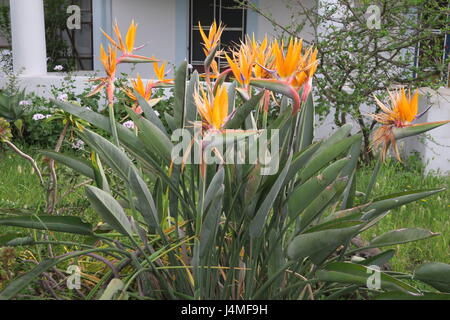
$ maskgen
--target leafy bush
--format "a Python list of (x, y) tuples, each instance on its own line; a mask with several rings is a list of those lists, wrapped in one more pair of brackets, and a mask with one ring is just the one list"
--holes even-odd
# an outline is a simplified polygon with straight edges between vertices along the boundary
[[(134, 91), (142, 114), (135, 109), (126, 109), (133, 125), (128, 128), (117, 122), (112, 112), (107, 117), (69, 102), (52, 101), (65, 112), (107, 132), (112, 138), (112, 142), (88, 128), (80, 128), (79, 135), (91, 149), (90, 160), (54, 152), (42, 153), (72, 168), (96, 183), (86, 188), (86, 195), (92, 207), (105, 224), (96, 227), (74, 216), (9, 216), (0, 218), (0, 225), (21, 227), (86, 236), (75, 245), (79, 250), (45, 260), (24, 276), (10, 283), (0, 294), (0, 299), (11, 299), (53, 266), (90, 254), (110, 268), (88, 294), (89, 298), (112, 299), (333, 299), (354, 297), (387, 299), (448, 298), (450, 290), (449, 264), (435, 263), (421, 265), (412, 275), (379, 270), (396, 253), (391, 248), (368, 257), (358, 253), (372, 249), (436, 237), (434, 232), (417, 228), (393, 230), (360, 245), (355, 239), (387, 215), (391, 209), (434, 195), (444, 189), (418, 190), (376, 197), (370, 195), (377, 176), (377, 168), (364, 195), (356, 190), (356, 172), (362, 144), (362, 134), (350, 135), (351, 125), (342, 126), (329, 139), (313, 143), (314, 108), (308, 80), (303, 83), (299, 65), (312, 67), (313, 50), (298, 51), (297, 55), (281, 52), (274, 72), (283, 73), (291, 63), (297, 65), (285, 79), (254, 78), (259, 66), (252, 58), (261, 44), (245, 42), (233, 53), (229, 63), (237, 68), (231, 71), (236, 81), (227, 88), (222, 85), (224, 74), (211, 75), (218, 52), (221, 28), (214, 25), (205, 41), (205, 83), (196, 71), (189, 75), (187, 62), (177, 67), (172, 108), (161, 115), (168, 122), (166, 128), (145, 97)], [(416, 125), (387, 123), (382, 127), (390, 142), (426, 131), (446, 122)], [(244, 144), (245, 155), (256, 146), (264, 151), (255, 162), (234, 163), (221, 148), (250, 138), (258, 144)], [(109, 75), (100, 82), (111, 94), (115, 78), (111, 61), (123, 61), (125, 54), (117, 60), (111, 48), (104, 58)], [(276, 119), (267, 122), (271, 93), (283, 94)], [(51, 243), (23, 237), (3, 241), (8, 246), (46, 244)], [(190, 137), (181, 162), (176, 156), (179, 130)], [(418, 290), (418, 282), (431, 286), (426, 290)], [(114, 100), (112, 94), (108, 111), (114, 112)], [(242, 75), (249, 64), (251, 79)], [(297, 39), (289, 51), (299, 47)], [(269, 140), (264, 139), (266, 133), (270, 133)]]

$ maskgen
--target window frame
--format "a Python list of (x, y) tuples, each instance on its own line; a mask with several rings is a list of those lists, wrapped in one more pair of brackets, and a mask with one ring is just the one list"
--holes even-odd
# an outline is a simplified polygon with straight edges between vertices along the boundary
[[(193, 46), (194, 32), (199, 31), (198, 22), (193, 22), (194, 4), (194, 0), (189, 0), (189, 8), (188, 31), (189, 36), (188, 43), (188, 54), (189, 62), (194, 68), (203, 66), (204, 59), (202, 60), (193, 60)], [(228, 31), (240, 31), (242, 40), (244, 39), (247, 33), (247, 10), (244, 8), (242, 8), (242, 16), (241, 27), (229, 27), (225, 26), (224, 33)], [(210, 0), (214, 2), (214, 15), (213, 19), (218, 23), (221, 21), (222, 13), (222, 0)], [(218, 59), (219, 66), (223, 67), (225, 63), (225, 59)], [(205, 32), (209, 32), (209, 26), (202, 25), (202, 27)], [(216, 16), (219, 11), (219, 17)]]

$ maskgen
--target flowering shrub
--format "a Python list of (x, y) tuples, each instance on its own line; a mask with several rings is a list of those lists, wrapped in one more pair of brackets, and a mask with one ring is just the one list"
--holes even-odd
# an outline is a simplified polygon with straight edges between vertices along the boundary
[[(104, 224), (97, 228), (73, 216), (11, 216), (0, 220), (0, 224), (87, 236), (97, 241), (73, 243), (74, 251), (43, 261), (27, 275), (12, 282), (0, 293), (0, 299), (12, 298), (43, 273), (68, 260), (86, 255), (95, 256), (110, 269), (89, 291), (89, 297), (127, 299), (335, 299), (355, 295), (372, 298), (447, 298), (450, 290), (449, 265), (436, 263), (422, 265), (411, 275), (380, 270), (396, 252), (388, 249), (368, 257), (361, 252), (376, 247), (381, 248), (437, 236), (432, 231), (416, 228), (393, 230), (361, 244), (359, 236), (388, 214), (391, 209), (434, 195), (444, 189), (419, 190), (376, 197), (371, 197), (371, 189), (377, 178), (376, 171), (363, 197), (357, 197), (356, 174), (363, 134), (350, 135), (351, 125), (345, 125), (324, 141), (314, 142), (314, 106), (311, 94), (313, 74), (318, 63), (314, 47), (304, 48), (300, 39), (293, 39), (287, 44), (247, 38), (232, 51), (224, 53), (219, 46), (223, 25), (214, 23), (207, 34), (200, 28), (204, 43), (205, 73), (189, 72), (187, 61), (178, 66), (174, 80), (167, 79), (160, 61), (135, 55), (134, 40), (137, 26), (132, 21), (124, 42), (119, 29), (115, 26), (116, 40), (107, 35), (111, 45), (100, 54), (107, 76), (96, 79), (98, 83), (91, 96), (105, 90), (108, 103), (107, 116), (67, 101), (53, 100), (69, 119), (78, 119), (77, 132), (91, 154), (90, 160), (55, 152), (42, 152), (48, 157), (67, 165), (93, 181), (86, 189), (87, 199)], [(385, 126), (375, 138), (382, 137), (384, 150), (396, 140), (430, 130), (447, 122), (410, 125), (416, 115), (414, 98), (406, 104), (403, 95), (383, 111), (387, 114), (373, 115)], [(158, 72), (157, 79), (144, 83), (139, 76), (130, 87), (120, 87), (134, 102), (125, 110), (127, 118), (116, 119), (116, 69), (117, 63), (153, 63)], [(175, 86), (173, 104), (158, 116), (153, 108), (159, 103), (153, 95), (155, 87)], [(22, 238), (6, 242), (8, 246), (36, 244), (32, 238)], [(217, 59), (225, 55), (230, 68), (220, 73)], [(418, 283), (425, 283), (435, 288), (434, 292), (419, 289)], [(267, 117), (273, 105), (280, 106), (274, 118)], [(93, 131), (94, 127), (109, 133), (107, 138)], [(108, 296), (99, 293), (99, 287), (107, 287)], [(234, 82), (225, 85), (227, 76)]]

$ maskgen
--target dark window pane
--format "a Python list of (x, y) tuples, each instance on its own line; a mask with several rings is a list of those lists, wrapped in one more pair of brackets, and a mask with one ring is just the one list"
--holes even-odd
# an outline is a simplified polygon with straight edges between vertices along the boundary
[(228, 51), (229, 49), (233, 48), (238, 44), (239, 44), (242, 38), (242, 34), (244, 34), (240, 31), (227, 31), (225, 30), (222, 35), (221, 42), (222, 47), (223, 49)]
[(205, 55), (203, 51), (203, 41), (201, 37), (200, 32), (197, 30), (193, 30), (193, 34), (191, 47), (192, 57), (192, 61), (202, 61), (205, 59)]
[(243, 12), (242, 8), (238, 8), (234, 0), (222, 0), (221, 3), (222, 3), (221, 10), (221, 20), (227, 28), (242, 28), (243, 26)]
[(207, 26), (211, 25), (214, 19), (214, 6), (215, 0), (191, 0), (192, 18), (191, 22), (193, 26), (198, 26), (199, 20), (202, 26)]

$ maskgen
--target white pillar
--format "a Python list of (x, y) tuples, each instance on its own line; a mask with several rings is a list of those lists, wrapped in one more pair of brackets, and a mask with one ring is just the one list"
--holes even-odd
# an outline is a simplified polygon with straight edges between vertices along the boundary
[(44, 14), (43, 0), (14, 0), (10, 2), (11, 29), (14, 70), (25, 76), (45, 74), (47, 71), (46, 50)]

